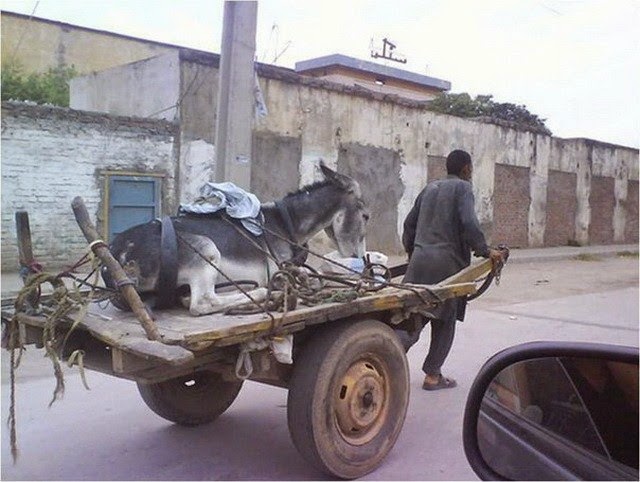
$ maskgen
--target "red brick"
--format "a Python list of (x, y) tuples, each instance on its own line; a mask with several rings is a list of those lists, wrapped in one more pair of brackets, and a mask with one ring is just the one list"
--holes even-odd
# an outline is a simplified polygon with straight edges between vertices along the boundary
[(544, 246), (561, 246), (571, 244), (570, 242), (575, 240), (575, 219), (577, 207), (576, 189), (577, 177), (576, 173), (570, 173), (554, 170), (550, 170), (548, 176), (546, 210), (546, 223), (544, 241)]
[(511, 247), (528, 247), (528, 214), (530, 202), (530, 168), (496, 164), (495, 168), (493, 224), (492, 236), (493, 244), (504, 243)]
[(594, 245), (599, 245), (612, 244), (614, 236), (613, 227), (613, 220), (615, 200), (614, 193), (614, 178), (610, 177), (594, 176), (591, 179), (591, 187), (589, 199), (591, 214), (589, 229), (589, 244)]
[(637, 244), (639, 241), (639, 214), (638, 210), (639, 196), (639, 181), (628, 181), (628, 186), (627, 199), (625, 204), (626, 210), (625, 235), (625, 242)]

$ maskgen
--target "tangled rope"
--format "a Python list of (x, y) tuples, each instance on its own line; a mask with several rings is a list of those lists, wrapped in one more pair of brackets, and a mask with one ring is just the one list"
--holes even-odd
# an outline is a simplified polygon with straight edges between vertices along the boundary
[[(3, 337), (7, 340), (7, 347), (10, 352), (10, 408), (7, 422), (10, 430), (10, 441), (12, 457), (14, 464), (18, 459), (16, 405), (16, 371), (19, 366), (25, 348), (21, 338), (16, 314), (21, 312), (27, 314), (43, 314), (46, 319), (42, 334), (42, 344), (46, 355), (51, 361), (56, 382), (49, 407), (64, 394), (65, 384), (61, 361), (69, 337), (78, 325), (85, 318), (90, 302), (105, 300), (111, 294), (97, 285), (100, 265), (99, 260), (90, 252), (69, 268), (57, 274), (42, 271), (41, 267), (37, 270), (32, 270), (23, 277), (25, 284), (18, 294), (14, 304), (14, 314), (8, 319), (3, 318), (2, 322), (6, 325), (6, 332)], [(84, 368), (84, 351), (75, 349), (67, 358), (68, 367), (78, 366), (83, 385), (89, 391)], [(69, 320), (68, 315), (75, 311), (77, 315), (62, 341), (57, 336), (56, 327), (63, 320)], [(91, 271), (83, 280), (74, 274), (74, 270), (87, 263), (91, 263)], [(46, 300), (42, 299), (42, 285), (49, 283), (54, 290)], [(70, 289), (64, 282), (65, 277), (74, 281)], [(90, 291), (82, 292), (81, 287), (90, 286)], [(90, 276), (94, 276), (93, 283), (88, 282)]]

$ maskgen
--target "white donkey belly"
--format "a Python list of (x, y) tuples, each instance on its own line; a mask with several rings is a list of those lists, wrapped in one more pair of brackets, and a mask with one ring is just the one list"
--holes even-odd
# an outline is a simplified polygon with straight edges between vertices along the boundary
[[(215, 286), (221, 283), (226, 283), (230, 280), (239, 281), (248, 280), (255, 281), (262, 287), (267, 284), (267, 271), (265, 262), (246, 262), (224, 259), (215, 244), (210, 238), (198, 235), (188, 235), (191, 244), (201, 254), (190, 256), (188, 262), (182, 263), (178, 271), (178, 285), (188, 284), (190, 288), (190, 298), (188, 302), (190, 313), (194, 315), (202, 315), (222, 311), (234, 305), (250, 301), (243, 293), (223, 294), (216, 293)], [(248, 292), (255, 301), (262, 301), (266, 295), (266, 288), (259, 288)]]

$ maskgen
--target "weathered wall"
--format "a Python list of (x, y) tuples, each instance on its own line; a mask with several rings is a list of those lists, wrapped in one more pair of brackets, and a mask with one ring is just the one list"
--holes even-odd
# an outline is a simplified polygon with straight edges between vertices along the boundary
[[(168, 54), (116, 67), (96, 73), (74, 78), (70, 80), (70, 108), (80, 110), (102, 112), (124, 116), (133, 116), (164, 119), (169, 121), (178, 120), (178, 100), (180, 96), (180, 68), (178, 51)], [(154, 95), (141, 95), (141, 92), (151, 91)]]
[[(191, 53), (191, 61), (180, 61), (180, 90), (179, 115), (181, 128), (179, 170), (180, 174), (179, 193), (179, 200), (185, 203), (190, 202), (198, 195), (200, 187), (206, 182), (215, 180), (215, 148), (214, 144), (215, 130), (215, 115), (217, 102), (218, 82), (217, 70), (211, 67), (211, 62), (202, 62), (197, 54)], [(181, 56), (190, 54), (179, 52)]]
[[(369, 225), (374, 226), (398, 226), (397, 209), (388, 209), (392, 206), (397, 206), (402, 196), (404, 189), (400, 181), (401, 159), (397, 151), (356, 144), (343, 144), (339, 150), (337, 165), (337, 171), (358, 180), (364, 199), (370, 213)], [(375, 250), (388, 253), (396, 251), (401, 242), (398, 231), (393, 229), (384, 229), (376, 233), (375, 242)], [(385, 180), (384, 189), (380, 189), (381, 185), (381, 180)], [(368, 243), (372, 242), (368, 239)]]
[[(366, 146), (370, 154), (369, 162), (379, 170), (378, 182), (366, 186), (372, 199), (383, 199), (400, 184), (400, 194), (397, 201), (375, 202), (372, 208), (376, 213), (368, 243), (370, 249), (389, 250), (388, 232), (398, 240), (402, 230), (402, 223), (416, 196), (428, 180), (443, 177), (446, 173), (444, 158), (454, 148), (468, 149), (474, 160), (473, 180), (477, 211), (482, 226), (492, 243), (505, 242), (518, 246), (565, 245), (571, 241), (582, 244), (638, 242), (637, 208), (628, 198), (628, 181), (638, 179), (638, 150), (582, 139), (561, 139), (508, 127), (435, 114), (419, 105), (332, 88), (323, 88), (282, 79), (275, 79), (264, 75), (261, 81), (270, 116), (257, 125), (257, 129), (286, 134), (298, 133), (302, 139), (301, 182), (311, 182), (316, 171), (312, 168), (319, 158), (340, 169), (340, 147), (349, 144)], [(549, 172), (555, 171), (574, 175), (573, 192), (567, 195), (572, 201), (573, 218), (562, 220), (562, 234), (554, 237), (555, 226), (553, 222), (546, 237), (548, 216), (557, 219), (565, 215), (567, 206), (555, 203), (548, 207)], [(599, 190), (591, 197), (591, 175), (607, 177), (615, 189)], [(392, 163), (380, 169), (376, 151), (396, 153), (399, 163), (399, 173)], [(605, 217), (600, 205), (613, 204)], [(595, 234), (595, 230), (613, 233), (604, 238)], [(592, 204), (596, 214), (592, 222)], [(401, 250), (398, 242), (394, 251)]]
[(18, 257), (15, 232), (15, 211), (26, 210), (29, 214), (35, 257), (49, 266), (67, 265), (85, 252), (86, 243), (75, 221), (70, 205), (74, 196), (82, 196), (93, 220), (101, 232), (103, 227), (104, 177), (106, 172), (120, 172), (155, 173), (163, 176), (163, 210), (170, 213), (175, 211), (175, 187), (174, 140), (177, 126), (164, 121), (127, 118), (16, 103), (2, 102), (2, 140), (1, 147), (2, 169), (2, 269), (18, 269)]
[(176, 46), (148, 41), (104, 31), (90, 29), (54, 21), (3, 11), (0, 16), (1, 26), (0, 30), (2, 47), (1, 52), (2, 63), (11, 60), (17, 60), (29, 72), (45, 72), (50, 68), (66, 66), (75, 66), (79, 73), (87, 73), (102, 70), (178, 50)]
[(440, 156), (428, 156), (427, 179), (432, 180), (442, 179), (446, 178), (447, 174), (446, 165), (446, 157)]
[[(505, 242), (524, 247), (572, 243), (587, 244), (597, 242), (637, 242), (634, 208), (630, 200), (634, 193), (630, 183), (638, 180), (638, 150), (584, 139), (561, 139), (520, 129), (505, 123), (496, 124), (437, 114), (427, 110), (424, 103), (298, 75), (290, 70), (257, 63), (260, 86), (269, 112), (267, 118), (254, 120), (254, 131), (258, 142), (254, 142), (252, 184), (258, 191), (270, 186), (289, 187), (296, 178), (301, 185), (318, 180), (317, 160), (322, 159), (330, 166), (351, 173), (360, 180), (373, 211), (368, 244), (370, 249), (399, 253), (403, 220), (426, 181), (444, 176), (444, 158), (454, 148), (469, 150), (474, 160), (473, 184), (478, 216), (490, 242)], [(180, 103), (181, 135), (180, 199), (210, 178), (215, 165), (213, 139), (216, 112), (218, 56), (181, 50)], [(562, 193), (572, 202), (573, 218), (568, 220), (561, 204), (550, 201), (550, 176), (555, 172), (574, 175), (573, 194)], [(290, 156), (299, 156), (297, 176), (280, 169), (265, 169), (269, 154), (287, 156), (286, 165), (293, 164)], [(599, 178), (609, 179), (605, 184), (614, 188), (601, 189)], [(138, 95), (155, 95), (148, 89)], [(283, 147), (281, 153), (276, 146), (280, 141)], [(552, 184), (552, 191), (562, 186)]]
[(298, 169), (301, 156), (301, 145), (300, 138), (279, 136), (266, 132), (258, 132), (253, 135), (252, 146), (253, 155), (252, 159), (251, 190), (260, 200), (266, 202), (280, 199), (288, 193), (296, 191), (300, 184)]

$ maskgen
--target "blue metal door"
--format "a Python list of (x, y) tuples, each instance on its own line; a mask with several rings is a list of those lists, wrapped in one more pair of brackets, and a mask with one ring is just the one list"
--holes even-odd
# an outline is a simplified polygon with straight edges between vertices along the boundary
[(111, 175), (109, 181), (109, 240), (112, 240), (115, 235), (133, 226), (150, 221), (160, 216), (160, 194), (161, 178), (138, 176), (123, 176)]

